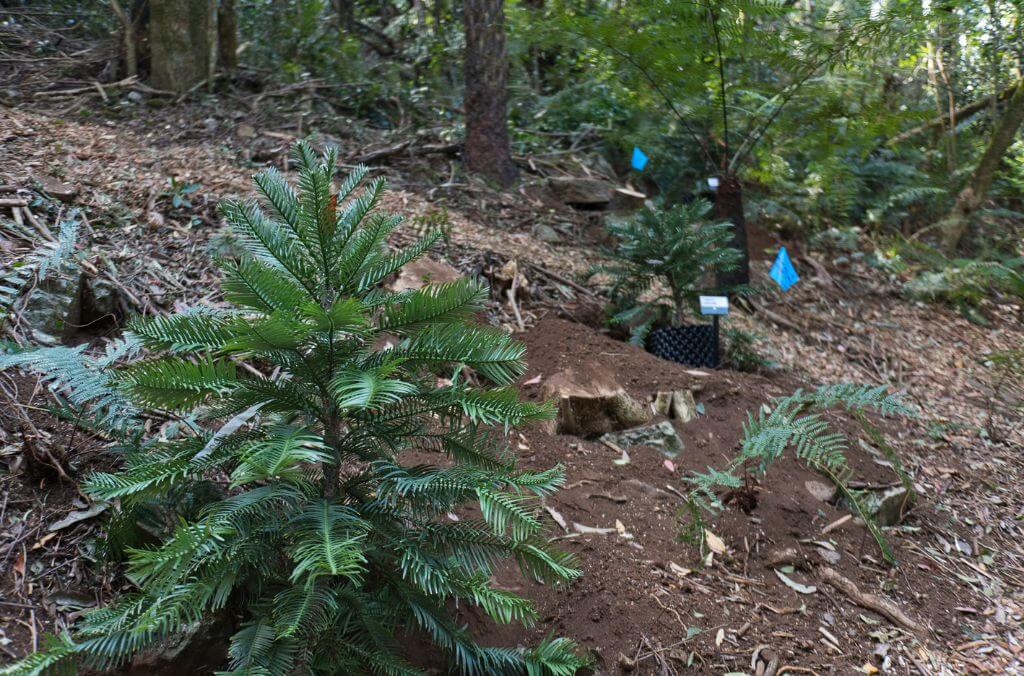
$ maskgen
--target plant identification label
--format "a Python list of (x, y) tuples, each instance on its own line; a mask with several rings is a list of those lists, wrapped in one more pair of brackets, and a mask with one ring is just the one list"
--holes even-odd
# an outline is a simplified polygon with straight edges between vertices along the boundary
[(706, 296), (700, 295), (699, 299), (701, 315), (727, 315), (729, 311), (729, 302), (727, 296)]

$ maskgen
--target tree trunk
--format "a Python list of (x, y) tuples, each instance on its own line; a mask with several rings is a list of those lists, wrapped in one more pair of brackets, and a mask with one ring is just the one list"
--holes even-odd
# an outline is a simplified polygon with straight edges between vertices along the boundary
[(465, 143), (463, 156), (468, 170), (482, 175), (503, 187), (508, 187), (515, 181), (518, 171), (511, 158), (507, 116), (508, 94), (507, 90), (508, 62), (506, 49), (502, 0), (464, 0), (465, 37), (466, 45), (464, 70), (465, 92), (464, 101), (466, 125)]
[(220, 0), (218, 12), (219, 61), (225, 71), (234, 71), (238, 64), (237, 52), (238, 48), (237, 25), (235, 6), (235, 0)]
[(125, 75), (129, 77), (138, 75), (138, 67), (137, 44), (134, 23), (122, 7), (118, 0), (110, 0), (111, 7), (122, 24), (122, 36), (125, 53)]
[(150, 0), (149, 38), (151, 57), (151, 83), (154, 88), (184, 93), (207, 77), (211, 50), (209, 45), (210, 37), (211, 9), (210, 0)]
[(353, 0), (332, 0), (339, 32), (345, 34), (350, 33), (353, 28), (355, 17)]
[(942, 238), (942, 249), (948, 254), (954, 253), (970, 223), (973, 214), (983, 203), (1004, 154), (1013, 141), (1024, 120), (1024, 79), (1020, 79), (1016, 86), (1016, 90), (1007, 104), (1004, 112), (992, 134), (990, 141), (971, 177), (959, 194), (949, 214), (938, 225)]
[(716, 285), (723, 290), (729, 287), (750, 284), (749, 255), (747, 241), (747, 232), (744, 212), (742, 188), (740, 181), (734, 174), (725, 174), (719, 178), (719, 184), (716, 192), (714, 213), (717, 219), (731, 222), (733, 226), (730, 246), (740, 251), (741, 257), (736, 267), (728, 271), (716, 271)]

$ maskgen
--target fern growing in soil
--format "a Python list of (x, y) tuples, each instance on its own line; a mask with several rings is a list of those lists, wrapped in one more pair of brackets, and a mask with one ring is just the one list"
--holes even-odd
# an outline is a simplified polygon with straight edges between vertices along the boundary
[(608, 233), (618, 241), (616, 247), (606, 252), (613, 261), (590, 268), (590, 277), (600, 274), (610, 276), (611, 323), (630, 327), (632, 343), (641, 344), (654, 325), (669, 323), (680, 324), (698, 309), (698, 295), (715, 289), (701, 287), (704, 278), (717, 271), (727, 271), (735, 268), (741, 257), (738, 251), (727, 246), (732, 236), (730, 222), (707, 222), (711, 206), (707, 201), (699, 200), (664, 210), (643, 209), (633, 219), (608, 225)]
[(913, 415), (896, 395), (887, 394), (884, 386), (873, 387), (849, 384), (823, 386), (808, 392), (798, 390), (789, 396), (776, 398), (756, 414), (748, 413), (739, 452), (723, 471), (710, 468), (704, 473), (696, 473), (686, 480), (692, 485), (684, 510), (689, 519), (683, 538), (694, 544), (702, 544), (705, 530), (704, 513), (715, 513), (723, 507), (723, 500), (715, 491), (724, 491), (726, 498), (749, 510), (754, 502), (751, 484), (765, 475), (772, 464), (790, 449), (796, 458), (831, 481), (866, 525), (888, 563), (895, 564), (895, 557), (882, 532), (867, 509), (861, 492), (849, 487), (852, 472), (845, 455), (848, 445), (846, 436), (832, 427), (821, 413), (832, 407), (842, 407), (853, 415), (876, 443), (881, 443), (901, 480), (908, 485), (909, 480), (893, 450), (882, 440), (880, 432), (867, 421), (864, 412), (870, 410), (883, 415)]
[[(127, 452), (121, 470), (94, 474), (86, 482), (87, 493), (129, 511), (137, 504), (195, 489), (208, 477), (219, 477), (225, 489), (155, 546), (127, 550), (127, 577), (136, 589), (78, 621), (74, 634), (51, 638), (42, 651), (2, 673), (35, 673), (80, 662), (96, 670), (114, 668), (151, 644), (225, 609), (245, 618), (229, 647), (230, 673), (419, 673), (403, 656), (402, 634), (418, 630), (449, 655), (453, 668), (466, 673), (572, 674), (586, 663), (567, 639), (550, 638), (531, 649), (482, 647), (447, 612), (454, 603), (474, 604), (499, 623), (530, 622), (537, 616), (530, 602), (491, 584), (491, 567), (510, 556), (531, 577), (553, 584), (578, 576), (571, 557), (548, 547), (537, 512), (537, 499), (555, 491), (564, 481), (560, 467), (535, 472), (519, 468), (498, 429), (552, 416), (551, 406), (521, 402), (510, 384), (524, 372), (524, 348), (503, 332), (472, 323), (488, 295), (483, 283), (469, 279), (397, 293), (384, 292), (378, 283), (426, 251), (442, 235), (434, 230), (409, 248), (390, 253), (384, 243), (401, 219), (377, 210), (385, 183), (377, 179), (356, 196), (366, 169), (357, 169), (333, 192), (334, 151), (318, 159), (306, 143), (294, 147), (300, 175), (298, 193), (273, 169), (254, 177), (263, 202), (228, 202), (221, 211), (248, 254), (224, 265), (224, 294), (232, 309), (205, 309), (134, 322), (131, 335), (155, 356), (117, 368), (112, 379), (134, 407), (223, 424), (215, 429), (193, 424), (191, 433), (148, 441)], [(438, 462), (402, 463), (405, 451), (437, 454)], [(480, 518), (452, 515), (468, 503), (479, 507)], [(239, 369), (244, 359), (266, 376)], [(380, 348), (387, 336), (397, 344)]]

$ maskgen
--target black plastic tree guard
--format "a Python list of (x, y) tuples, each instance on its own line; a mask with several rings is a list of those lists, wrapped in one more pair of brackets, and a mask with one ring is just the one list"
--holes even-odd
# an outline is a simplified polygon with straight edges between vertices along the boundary
[(719, 365), (719, 354), (717, 316), (714, 324), (689, 325), (664, 327), (653, 330), (647, 337), (645, 344), (647, 351), (661, 358), (694, 367), (715, 368)]

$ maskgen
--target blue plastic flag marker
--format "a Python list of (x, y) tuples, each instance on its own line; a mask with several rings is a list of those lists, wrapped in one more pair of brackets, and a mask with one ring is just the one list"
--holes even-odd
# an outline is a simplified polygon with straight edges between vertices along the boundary
[(782, 246), (770, 270), (769, 275), (772, 279), (776, 281), (784, 292), (786, 291), (800, 279), (792, 264), (788, 254), (786, 248)]
[(639, 170), (643, 170), (647, 163), (649, 158), (640, 148), (635, 146), (633, 151), (631, 163), (633, 169)]

